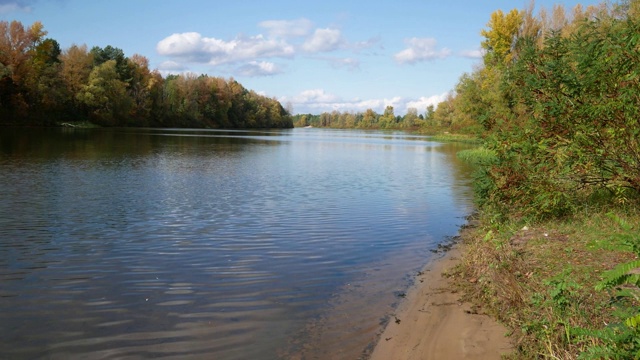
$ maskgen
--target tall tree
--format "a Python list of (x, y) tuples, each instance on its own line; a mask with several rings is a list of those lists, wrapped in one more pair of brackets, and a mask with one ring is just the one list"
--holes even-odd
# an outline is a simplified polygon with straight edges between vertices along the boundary
[(52, 121), (64, 116), (65, 109), (67, 106), (67, 92), (64, 86), (63, 81), (60, 75), (60, 61), (59, 57), (61, 53), (60, 47), (57, 41), (53, 39), (46, 39), (41, 42), (32, 50), (33, 54), (31, 58), (31, 70), (25, 80), (26, 87), (29, 94), (30, 110), (31, 116), (44, 117), (48, 120)]
[(512, 9), (509, 13), (505, 14), (500, 10), (493, 12), (487, 25), (488, 29), (481, 30), (481, 35), (486, 38), (481, 44), (482, 48), (486, 50), (485, 63), (494, 64), (506, 63), (512, 61), (512, 52), (514, 48), (516, 39), (523, 21), (523, 15), (518, 9)]
[(390, 105), (387, 105), (384, 110), (383, 114), (378, 121), (380, 128), (391, 128), (395, 126), (396, 120), (394, 112), (394, 107)]
[(418, 117), (417, 108), (412, 107), (407, 110), (407, 112), (403, 118), (402, 125), (403, 123), (403, 127), (410, 128), (414, 126), (415, 126), (418, 121)]
[(91, 111), (92, 119), (99, 124), (112, 126), (120, 123), (128, 116), (131, 105), (131, 101), (126, 92), (126, 84), (120, 80), (116, 68), (116, 60), (109, 60), (100, 65), (95, 67), (91, 72), (88, 82), (77, 95), (78, 99), (89, 107)]
[(34, 51), (46, 34), (41, 23), (36, 22), (26, 29), (19, 21), (0, 21), (0, 113), (6, 118), (19, 118), (23, 119), (28, 117), (29, 101), (28, 89), (25, 82), (32, 70), (31, 61)]
[(115, 65), (116, 71), (120, 80), (125, 82), (129, 82), (131, 78), (131, 71), (128, 60), (125, 55), (123, 50), (119, 48), (108, 45), (104, 48), (101, 48), (97, 46), (93, 47), (90, 51), (93, 56), (94, 66), (98, 66), (110, 60), (114, 60), (116, 64)]

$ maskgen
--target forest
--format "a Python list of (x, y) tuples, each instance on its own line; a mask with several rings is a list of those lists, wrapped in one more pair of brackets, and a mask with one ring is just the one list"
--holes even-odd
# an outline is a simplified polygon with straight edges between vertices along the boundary
[(265, 97), (245, 88), (232, 78), (226, 79), (204, 75), (169, 75), (164, 79), (157, 70), (150, 70), (148, 59), (138, 54), (127, 57), (121, 49), (108, 45), (103, 48), (95, 46), (90, 49), (85, 45), (73, 45), (63, 51), (56, 40), (46, 37), (47, 33), (41, 23), (37, 22), (27, 27), (17, 21), (0, 21), (0, 125), (14, 125), (47, 126), (65, 124), (89, 123), (100, 126), (133, 126), (211, 128), (293, 128), (291, 116), (276, 99)]

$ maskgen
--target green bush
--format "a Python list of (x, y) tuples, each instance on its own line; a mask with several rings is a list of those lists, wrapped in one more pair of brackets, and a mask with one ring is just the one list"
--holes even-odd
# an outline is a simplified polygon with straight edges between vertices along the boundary
[(504, 69), (502, 88), (510, 88), (509, 102), (512, 113), (508, 121), (497, 122), (487, 133), (485, 147), (495, 155), (495, 159), (484, 172), (485, 191), (480, 193), (480, 202), (501, 209), (521, 208), (521, 216), (539, 218), (564, 216), (573, 212), (592, 194), (605, 188), (614, 200), (623, 202), (635, 199), (640, 191), (640, 93), (640, 22), (632, 19), (607, 18), (609, 19), (583, 21), (570, 37), (557, 32), (550, 33), (541, 47), (534, 38), (519, 40), (519, 58)]

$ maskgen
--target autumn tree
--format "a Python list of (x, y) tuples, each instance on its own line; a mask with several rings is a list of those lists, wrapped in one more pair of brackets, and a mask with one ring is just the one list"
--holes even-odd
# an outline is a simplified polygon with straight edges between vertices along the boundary
[(28, 117), (29, 95), (25, 82), (33, 68), (31, 62), (35, 50), (46, 34), (41, 23), (36, 22), (26, 29), (19, 21), (0, 21), (0, 110), (5, 118), (24, 118)]
[(378, 122), (377, 121), (378, 116), (373, 110), (369, 108), (364, 112), (362, 121), (360, 123), (363, 128), (371, 127)]
[(61, 63), (59, 75), (63, 82), (65, 90), (67, 94), (65, 105), (68, 109), (67, 111), (72, 119), (80, 119), (87, 114), (85, 104), (78, 99), (78, 95), (89, 80), (89, 76), (93, 68), (93, 55), (89, 53), (85, 45), (79, 46), (73, 45), (62, 52), (59, 58)]
[(149, 69), (149, 62), (147, 58), (138, 54), (134, 54), (131, 58), (127, 59), (128, 72), (131, 76), (128, 88), (128, 93), (133, 101), (133, 105), (131, 117), (139, 122), (149, 123), (143, 119), (148, 119), (151, 113), (154, 102), (154, 98), (151, 94), (157, 91), (156, 87), (158, 80)]
[(493, 12), (487, 25), (488, 29), (482, 29), (481, 34), (485, 39), (481, 44), (482, 48), (486, 51), (485, 60), (485, 64), (495, 64), (506, 63), (512, 60), (512, 53), (514, 49), (516, 38), (520, 30), (520, 27), (523, 21), (523, 15), (518, 9), (512, 9), (509, 13), (505, 14), (500, 10)]

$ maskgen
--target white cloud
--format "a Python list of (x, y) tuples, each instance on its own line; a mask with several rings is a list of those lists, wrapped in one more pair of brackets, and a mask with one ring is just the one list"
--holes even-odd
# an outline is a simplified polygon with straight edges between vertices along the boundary
[(412, 64), (418, 62), (431, 60), (439, 58), (443, 58), (447, 57), (451, 54), (450, 50), (446, 48), (439, 50), (436, 48), (437, 42), (434, 38), (412, 38), (405, 41), (409, 47), (393, 56), (397, 62), (401, 64), (407, 63)]
[(313, 53), (322, 52), (327, 52), (332, 51), (338, 49), (343, 46), (344, 42), (340, 30), (327, 28), (325, 29), (316, 29), (313, 35), (308, 39), (305, 42), (302, 46), (302, 49), (307, 52)]
[(305, 104), (309, 104), (313, 103), (318, 104), (329, 104), (333, 102), (339, 101), (338, 97), (334, 95), (325, 93), (324, 89), (313, 89), (309, 90), (305, 90), (290, 100), (295, 103)]
[(302, 37), (307, 36), (311, 30), (313, 25), (311, 21), (304, 18), (294, 20), (271, 20), (260, 22), (259, 26), (266, 29), (270, 37), (280, 37), (285, 38)]
[(282, 71), (276, 64), (269, 62), (264, 61), (260, 62), (252, 61), (239, 67), (236, 70), (240, 75), (252, 77), (277, 75), (276, 74), (282, 73)]
[(359, 100), (352, 103), (347, 103), (343, 105), (346, 107), (355, 106), (356, 111), (362, 112), (368, 110), (366, 109), (371, 109), (377, 112), (382, 113), (387, 106), (391, 106), (394, 107), (394, 113), (400, 107), (403, 100), (401, 97), (394, 97), (390, 99), (385, 98), (383, 99), (377, 99)]
[(410, 108), (416, 108), (420, 114), (422, 112), (430, 105), (432, 105), (435, 107), (441, 102), (445, 100), (449, 94), (448, 92), (439, 95), (435, 95), (428, 97), (420, 97), (419, 99), (406, 102), (405, 110), (408, 110)]
[(393, 106), (397, 115), (402, 115), (402, 111), (406, 108), (405, 104), (406, 100), (401, 97), (386, 98), (378, 99), (354, 99), (346, 100), (334, 94), (327, 93), (322, 89), (303, 90), (299, 95), (291, 97), (283, 97), (278, 100), (282, 103), (291, 103), (297, 111), (297, 113), (306, 113), (319, 114), (323, 112), (339, 111), (342, 112), (365, 112), (368, 108), (382, 114), (387, 106)]
[(274, 39), (267, 39), (260, 35), (249, 37), (238, 37), (230, 41), (226, 41), (214, 38), (203, 37), (200, 33), (193, 32), (174, 34), (160, 41), (156, 46), (158, 54), (198, 63), (207, 63), (213, 65), (217, 65), (261, 58), (278, 57), (290, 57), (294, 55), (294, 47), (283, 41)]
[(417, 99), (409, 99), (398, 96), (390, 98), (354, 99), (346, 100), (334, 94), (328, 93), (323, 89), (306, 90), (295, 96), (289, 97), (282, 97), (278, 99), (281, 103), (291, 103), (296, 110), (296, 113), (306, 113), (319, 114), (325, 112), (339, 111), (340, 112), (358, 112), (363, 113), (369, 108), (380, 114), (382, 114), (387, 106), (394, 106), (394, 113), (398, 116), (404, 116), (410, 108), (415, 108), (419, 113), (424, 113), (429, 105), (436, 107), (438, 104), (446, 99), (449, 93), (445, 93), (428, 97), (424, 96)]
[(477, 50), (469, 50), (461, 51), (460, 54), (461, 56), (469, 58), (478, 59), (483, 57), (484, 55), (484, 51), (480, 49), (475, 49)]
[[(260, 22), (258, 25), (265, 30), (267, 35), (260, 34), (253, 36), (238, 36), (230, 40), (207, 37), (197, 32), (175, 33), (166, 37), (157, 43), (156, 50), (159, 55), (165, 56), (170, 60), (187, 66), (204, 64), (213, 66), (228, 65), (225, 70), (247, 76), (259, 76), (279, 74), (284, 71), (271, 62), (273, 58), (293, 58), (298, 51), (311, 55), (339, 50), (344, 50), (356, 52), (372, 47), (380, 42), (380, 38), (372, 38), (366, 41), (357, 43), (349, 43), (338, 28), (319, 28), (312, 32), (313, 24), (310, 20), (303, 18), (294, 20), (271, 20)], [(355, 57), (315, 57), (327, 62), (334, 68), (345, 68), (351, 71), (358, 70), (361, 62)]]
[(159, 66), (159, 70), (173, 70), (182, 71), (186, 69), (185, 66), (177, 62), (173, 61), (164, 61), (166, 62), (162, 62)]

